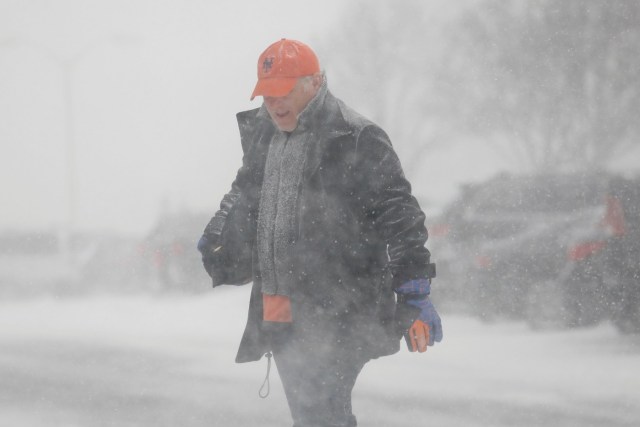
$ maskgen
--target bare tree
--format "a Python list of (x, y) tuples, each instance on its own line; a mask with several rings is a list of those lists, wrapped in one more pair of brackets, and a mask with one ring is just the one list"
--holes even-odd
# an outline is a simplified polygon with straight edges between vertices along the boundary
[(449, 16), (451, 7), (444, 2), (425, 2), (417, 0), (381, 1), (361, 1), (353, 3), (339, 24), (318, 50), (332, 79), (330, 83), (347, 102), (382, 126), (390, 133), (398, 151), (405, 162), (405, 171), (410, 175), (415, 168), (419, 166), (424, 152), (447, 140), (439, 137), (443, 127), (438, 125), (436, 119), (428, 110), (433, 104), (425, 101), (433, 91), (433, 75), (440, 48), (438, 33), (443, 16)]
[(463, 133), (494, 142), (515, 156), (518, 161), (532, 170), (552, 170), (600, 168), (618, 152), (640, 144), (640, 5), (638, 0), (484, 0), (463, 15), (448, 32), (450, 50), (440, 61), (438, 105), (441, 117)]

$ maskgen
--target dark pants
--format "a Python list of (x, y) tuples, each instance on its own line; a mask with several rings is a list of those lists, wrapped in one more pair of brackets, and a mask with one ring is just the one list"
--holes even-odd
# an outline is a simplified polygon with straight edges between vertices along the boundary
[(367, 361), (352, 340), (347, 339), (342, 333), (319, 327), (309, 329), (293, 327), (287, 331), (282, 331), (271, 336), (271, 344), (276, 364), (283, 386), (295, 427), (352, 427), (357, 425), (356, 418), (352, 413), (351, 396), (357, 377)]

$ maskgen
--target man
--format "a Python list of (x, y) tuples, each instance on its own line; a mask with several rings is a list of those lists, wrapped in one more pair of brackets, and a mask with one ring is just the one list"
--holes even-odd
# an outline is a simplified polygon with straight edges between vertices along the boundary
[(237, 355), (236, 362), (254, 361), (273, 353), (295, 426), (356, 426), (351, 407), (351, 393), (360, 370), (368, 360), (397, 352), (403, 334), (411, 351), (423, 352), (442, 337), (441, 321), (429, 299), (430, 279), (436, 275), (426, 245), (425, 217), (411, 191), (389, 139), (383, 130), (345, 105), (330, 93), (315, 53), (305, 44), (284, 38), (269, 46), (258, 58), (258, 81), (251, 97), (263, 96), (261, 108), (237, 114), (245, 157), (229, 193), (224, 196), (219, 210), (206, 227), (198, 246), (214, 285), (253, 283), (247, 324)]

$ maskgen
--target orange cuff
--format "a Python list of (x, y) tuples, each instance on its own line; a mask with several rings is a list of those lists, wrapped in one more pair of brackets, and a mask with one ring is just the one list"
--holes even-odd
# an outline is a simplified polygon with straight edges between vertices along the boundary
[(289, 297), (282, 295), (271, 295), (263, 294), (263, 321), (290, 323), (292, 322), (291, 304)]

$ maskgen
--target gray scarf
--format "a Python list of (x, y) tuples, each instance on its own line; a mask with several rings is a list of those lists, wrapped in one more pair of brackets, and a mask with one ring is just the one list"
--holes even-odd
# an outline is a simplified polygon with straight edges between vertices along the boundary
[(307, 156), (307, 150), (313, 137), (308, 126), (314, 112), (323, 103), (326, 92), (326, 81), (319, 92), (300, 115), (296, 129), (290, 133), (276, 131), (271, 141), (266, 161), (260, 201), (257, 225), (257, 248), (262, 281), (262, 292), (266, 294), (290, 296), (296, 284), (295, 270), (293, 261), (296, 241), (298, 234), (298, 200), (301, 190), (302, 178)]

